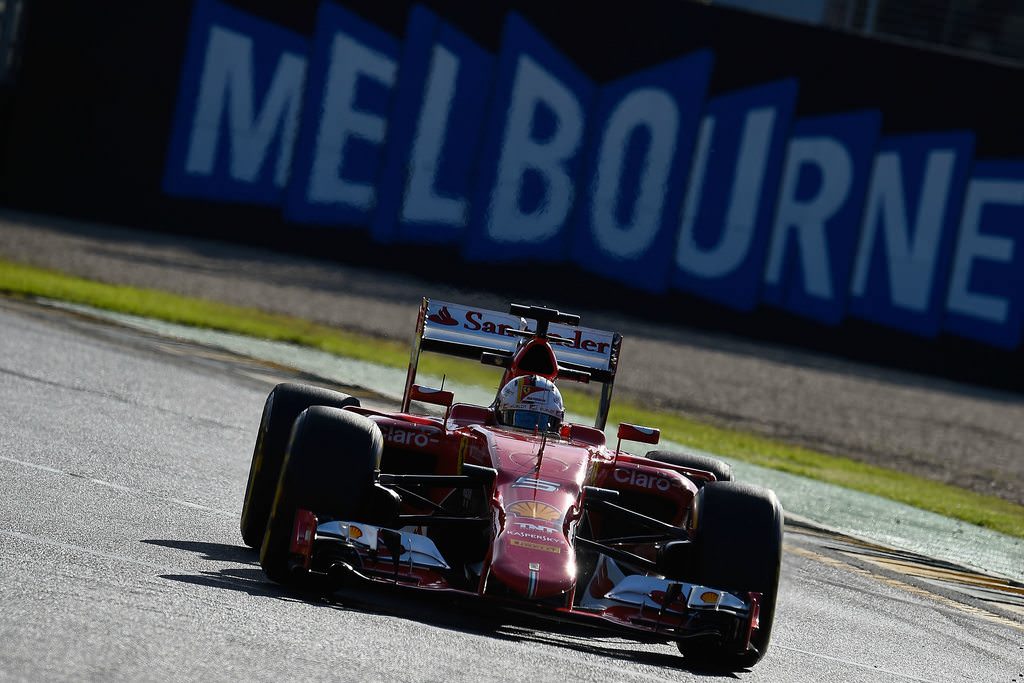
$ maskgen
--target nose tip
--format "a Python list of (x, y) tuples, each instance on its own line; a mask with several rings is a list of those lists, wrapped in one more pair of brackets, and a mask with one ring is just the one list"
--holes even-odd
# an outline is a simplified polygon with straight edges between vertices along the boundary
[(503, 532), (495, 544), (491, 567), (492, 577), (511, 590), (528, 599), (542, 599), (564, 595), (572, 590), (575, 580), (575, 561), (571, 546), (563, 539), (548, 538), (543, 541), (516, 537)]

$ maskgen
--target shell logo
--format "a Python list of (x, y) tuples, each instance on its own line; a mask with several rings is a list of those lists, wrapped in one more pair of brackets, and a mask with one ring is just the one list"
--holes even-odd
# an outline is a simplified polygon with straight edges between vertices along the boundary
[(507, 507), (507, 513), (513, 516), (520, 517), (524, 517), (548, 521), (555, 521), (561, 518), (561, 512), (556, 508), (548, 504), (536, 501), (519, 501)]

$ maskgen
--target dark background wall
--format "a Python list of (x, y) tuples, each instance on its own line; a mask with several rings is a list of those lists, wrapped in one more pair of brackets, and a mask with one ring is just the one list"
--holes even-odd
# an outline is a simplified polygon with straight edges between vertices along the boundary
[[(386, 259), (364, 233), (317, 230), (284, 223), (279, 210), (178, 199), (163, 195), (161, 184), (191, 9), (186, 2), (28, 0), (20, 69), (0, 97), (0, 201), (10, 207), (257, 244), (424, 273), (438, 273), (437, 262), (454, 263), (455, 251), (389, 248)], [(712, 95), (791, 76), (800, 79), (797, 117), (871, 108), (884, 112), (884, 134), (961, 129), (975, 130), (977, 159), (1024, 158), (1022, 70), (1016, 66), (876, 40), (678, 0), (625, 3), (447, 2), (423, 1), (485, 48), (496, 52), (503, 20), (511, 8), (521, 13), (599, 84), (700, 48), (711, 48), (717, 56), (710, 89)], [(927, 341), (854, 320), (830, 329), (774, 310), (760, 309), (751, 314), (731, 313), (684, 294), (642, 297), (587, 275), (587, 286), (573, 287), (562, 265), (558, 301), (591, 303), (600, 296), (612, 305), (689, 324), (787, 343), (796, 343), (853, 357), (1013, 388), (1024, 388), (1024, 359), (1020, 352), (1003, 352), (949, 336)], [(230, 0), (230, 4), (306, 35), (312, 35), (319, 0)], [(350, 1), (346, 5), (400, 38), (411, 1)], [(476, 285), (501, 282), (502, 268), (473, 266), (446, 269), (446, 280)], [(550, 291), (522, 289), (508, 295), (551, 300)]]

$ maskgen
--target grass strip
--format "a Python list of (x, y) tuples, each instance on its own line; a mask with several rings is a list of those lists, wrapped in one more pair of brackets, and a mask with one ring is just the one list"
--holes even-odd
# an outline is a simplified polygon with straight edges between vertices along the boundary
[[(677, 414), (652, 411), (626, 399), (614, 402), (609, 420), (658, 426), (666, 439), (735, 459), (868, 493), (1024, 539), (1024, 506), (926, 479), (754, 435), (691, 420)], [(408, 343), (362, 335), (292, 317), (167, 293), (162, 291), (101, 283), (47, 270), (0, 260), (0, 292), (59, 300), (181, 324), (298, 344), (335, 354), (401, 369), (408, 365), (409, 351)], [(496, 380), (494, 370), (474, 363), (427, 354), (421, 358), (420, 370), (435, 375), (445, 374), (461, 383), (492, 386)], [(569, 387), (562, 392), (570, 411), (591, 415), (596, 413), (597, 397)]]

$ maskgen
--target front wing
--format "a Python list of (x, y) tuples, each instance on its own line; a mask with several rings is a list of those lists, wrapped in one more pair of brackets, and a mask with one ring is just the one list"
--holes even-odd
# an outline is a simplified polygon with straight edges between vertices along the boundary
[(331, 521), (318, 524), (311, 513), (299, 514), (292, 549), (294, 571), (328, 579), (328, 586), (364, 582), (485, 599), (496, 606), (547, 618), (612, 630), (638, 640), (657, 642), (681, 642), (704, 639), (747, 645), (758, 624), (760, 594), (736, 594), (711, 587), (658, 577), (624, 573), (615, 561), (602, 555), (586, 586), (576, 587), (584, 594), (567, 597), (564, 605), (533, 601), (487, 590), (486, 581), (468, 569), (464, 572), (450, 566), (432, 540), (415, 527), (394, 530), (359, 522)]

